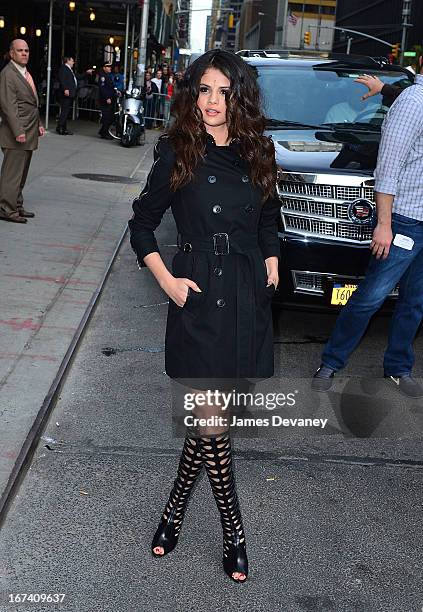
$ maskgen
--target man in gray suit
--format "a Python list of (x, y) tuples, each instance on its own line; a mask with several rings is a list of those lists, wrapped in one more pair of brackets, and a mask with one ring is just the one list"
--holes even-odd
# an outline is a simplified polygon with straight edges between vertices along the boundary
[(29, 49), (27, 44), (24, 40), (14, 39), (11, 44), (9, 49), (11, 61), (0, 73), (0, 146), (4, 154), (0, 178), (0, 219), (17, 223), (26, 223), (28, 217), (33, 217), (34, 213), (24, 210), (22, 191), (25, 184), (33, 151), (37, 149), (39, 136), (43, 136), (45, 132), (44, 128), (41, 124), (38, 109), (38, 97), (34, 82), (26, 67), (29, 59)]

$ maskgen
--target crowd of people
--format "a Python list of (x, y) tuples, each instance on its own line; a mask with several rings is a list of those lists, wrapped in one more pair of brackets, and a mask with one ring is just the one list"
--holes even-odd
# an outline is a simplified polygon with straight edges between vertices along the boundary
[(164, 124), (165, 126), (169, 123), (171, 102), (179, 82), (183, 79), (183, 72), (172, 72), (166, 63), (154, 70), (150, 65), (146, 69), (144, 86), (145, 88), (145, 127), (148, 129), (154, 127), (161, 127), (160, 124)]
[[(16, 39), (11, 42), (9, 49), (0, 62), (0, 144), (3, 154), (0, 182), (0, 220), (23, 224), (30, 218), (34, 217), (34, 213), (24, 208), (22, 193), (30, 165), (33, 152), (38, 148), (38, 138), (44, 136), (45, 130), (40, 117), (39, 108), (43, 95), (43, 86), (37, 86), (27, 66), (30, 54), (29, 46), (24, 39)], [(124, 93), (125, 85), (123, 72), (120, 66), (105, 62), (99, 71), (91, 68), (82, 73), (75, 72), (75, 58), (69, 55), (63, 58), (63, 63), (53, 79), (54, 98), (60, 108), (57, 118), (56, 133), (65, 136), (73, 134), (68, 128), (67, 123), (71, 109), (81, 87), (87, 84), (96, 86), (96, 104), (101, 113), (101, 123), (99, 134), (101, 138), (110, 139), (109, 129), (115, 111), (117, 98)], [(145, 106), (146, 127), (166, 127), (170, 117), (170, 105), (179, 81), (183, 76), (181, 72), (172, 73), (168, 64), (164, 63), (154, 70), (152, 66), (147, 66), (142, 94)]]
[[(106, 128), (100, 128), (100, 136), (108, 139), (108, 128), (116, 108), (116, 103), (119, 97), (125, 93), (125, 83), (123, 67), (118, 63), (113, 64), (109, 62), (103, 63), (99, 69), (93, 68), (80, 72), (75, 69), (75, 56), (69, 55), (62, 58), (62, 63), (59, 69), (53, 72), (51, 101), (57, 104), (60, 108), (57, 118), (56, 132), (61, 135), (72, 135), (66, 124), (76, 97), (93, 99), (93, 109), (99, 109), (102, 114), (102, 123)], [(155, 66), (147, 66), (144, 77), (143, 91), (145, 124), (146, 129), (167, 127), (170, 119), (171, 102), (178, 84), (183, 77), (183, 73), (179, 71), (173, 72), (166, 61)], [(47, 84), (46, 80), (40, 79), (37, 85), (37, 94), (41, 104), (45, 97)], [(11, 56), (9, 51), (3, 55), (0, 64), (0, 71), (10, 62)], [(130, 76), (129, 82), (136, 82), (136, 74)]]
[[(118, 98), (124, 94), (125, 84), (123, 69), (120, 65), (106, 62), (98, 72), (91, 69), (82, 74), (70, 74), (66, 67), (73, 71), (74, 59), (70, 57), (65, 57), (64, 62), (58, 74), (55, 88), (56, 96), (61, 108), (58, 133), (69, 134), (63, 117), (67, 115), (68, 99), (64, 99), (64, 91), (68, 86), (68, 82), (71, 76), (77, 86), (72, 90), (74, 98), (81, 83), (95, 85), (98, 89), (96, 96), (98, 105), (102, 114), (100, 136), (108, 139), (108, 129), (113, 118)], [(155, 68), (148, 66), (145, 71), (142, 95), (144, 102), (145, 127), (148, 129), (165, 127), (169, 124), (171, 103), (177, 86), (183, 77), (183, 73), (178, 71), (173, 73), (167, 63), (163, 63)], [(136, 77), (132, 77), (132, 82), (136, 81)]]

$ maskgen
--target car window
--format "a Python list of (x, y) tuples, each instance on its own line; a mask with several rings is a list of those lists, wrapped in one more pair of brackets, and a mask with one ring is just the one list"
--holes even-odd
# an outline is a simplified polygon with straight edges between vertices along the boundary
[[(262, 92), (265, 116), (276, 120), (298, 122), (306, 124), (320, 125), (324, 123), (362, 123), (379, 126), (389, 108), (388, 103), (380, 94), (362, 101), (361, 97), (368, 89), (354, 80), (364, 71), (332, 69), (311, 66), (305, 67), (275, 67), (258, 67), (258, 81)], [(397, 85), (404, 88), (413, 83), (403, 73), (376, 71), (369, 72), (378, 77), (385, 83)]]

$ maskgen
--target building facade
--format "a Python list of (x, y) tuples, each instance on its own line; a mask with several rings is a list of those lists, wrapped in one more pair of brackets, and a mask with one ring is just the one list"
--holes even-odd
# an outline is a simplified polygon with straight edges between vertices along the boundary
[[(338, 0), (336, 19), (336, 26), (357, 30), (389, 42), (394, 45), (402, 42), (402, 18), (403, 0), (374, 0), (370, 3), (365, 0)], [(377, 42), (355, 34), (343, 34), (337, 31), (333, 48), (338, 52), (345, 52), (347, 43), (347, 37), (351, 35), (351, 52), (366, 55), (387, 55), (390, 51), (388, 47)], [(409, 21), (412, 25), (407, 31), (405, 50), (411, 50), (414, 46), (423, 44), (423, 4), (421, 0), (411, 0), (411, 13)]]
[(239, 27), (239, 39), (238, 48), (243, 49), (275, 48), (282, 49), (331, 51), (333, 42), (336, 8), (336, 0), (244, 0)]
[(278, 48), (331, 51), (334, 38), (334, 29), (336, 14), (336, 0), (285, 0), (279, 2), (278, 9), (274, 43)]
[(278, 3), (277, 0), (260, 0), (260, 2), (250, 2), (247, 0), (242, 5), (241, 15), (239, 23), (239, 29), (237, 45), (237, 49), (259, 49), (268, 47), (273, 45), (275, 34), (275, 27)]
[(206, 26), (205, 43), (204, 47), (205, 51), (209, 50), (210, 39), (211, 31), (211, 22), (212, 16), (208, 15), (206, 19)]

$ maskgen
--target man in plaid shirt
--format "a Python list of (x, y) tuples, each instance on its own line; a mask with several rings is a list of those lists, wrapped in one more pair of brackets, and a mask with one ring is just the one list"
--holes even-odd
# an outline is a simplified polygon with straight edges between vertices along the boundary
[(414, 361), (413, 342), (423, 317), (423, 58), (419, 57), (420, 74), (416, 76), (415, 83), (400, 94), (391, 107), (384, 121), (375, 176), (377, 223), (370, 246), (372, 254), (366, 275), (338, 317), (335, 327), (322, 355), (322, 363), (314, 376), (312, 388), (318, 391), (328, 391), (332, 385), (334, 373), (344, 367), (349, 357), (360, 341), (373, 314), (377, 311), (394, 288), (399, 282), (399, 298), (392, 318), (387, 349), (384, 358), (384, 376), (389, 383), (408, 397), (423, 397), (423, 386), (411, 376)]

